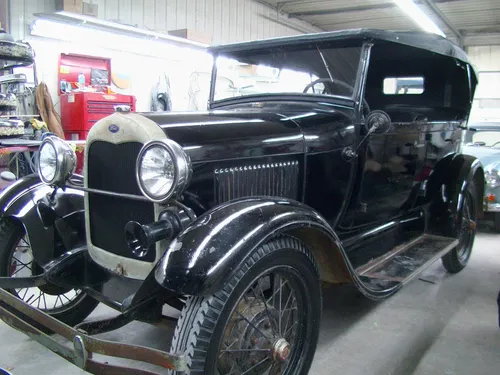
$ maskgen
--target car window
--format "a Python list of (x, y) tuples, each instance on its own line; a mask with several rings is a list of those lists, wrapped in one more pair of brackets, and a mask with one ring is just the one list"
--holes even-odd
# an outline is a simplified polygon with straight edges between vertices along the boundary
[(314, 48), (289, 50), (284, 49), (274, 50), (243, 52), (218, 57), (216, 62), (217, 68), (217, 76), (227, 78), (234, 84), (230, 87), (224, 86), (217, 79), (216, 83), (214, 100), (216, 101), (233, 97), (252, 95), (290, 93), (340, 96), (350, 98), (352, 97), (357, 77), (361, 48), (357, 47), (331, 48), (320, 48), (314, 45)]
[(383, 93), (387, 95), (393, 95), (422, 94), (424, 91), (424, 77), (388, 77), (384, 79), (383, 86)]

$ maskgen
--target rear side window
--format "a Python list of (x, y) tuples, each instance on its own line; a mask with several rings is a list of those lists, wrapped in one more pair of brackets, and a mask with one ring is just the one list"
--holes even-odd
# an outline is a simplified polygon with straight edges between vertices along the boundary
[(403, 95), (422, 94), (424, 91), (424, 77), (386, 77), (383, 82), (383, 93), (386, 95)]

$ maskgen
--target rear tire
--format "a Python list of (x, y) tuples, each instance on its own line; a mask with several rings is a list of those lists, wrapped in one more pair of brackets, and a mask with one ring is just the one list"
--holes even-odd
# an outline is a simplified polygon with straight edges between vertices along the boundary
[(467, 264), (471, 255), (476, 232), (477, 215), (476, 214), (476, 190), (474, 184), (470, 184), (464, 195), (464, 201), (461, 214), (462, 216), (460, 226), (457, 234), (459, 242), (456, 248), (441, 258), (443, 265), (449, 273), (459, 273)]
[[(37, 308), (68, 325), (73, 326), (82, 322), (97, 306), (99, 302), (86, 294), (82, 291), (75, 291), (73, 300), (70, 291), (63, 293), (65, 290), (58, 286), (49, 284), (36, 288), (27, 288), (8, 290), (11, 293), (33, 307)], [(29, 257), (31, 253), (31, 248), (29, 241), (23, 240), (27, 243), (20, 245), (26, 234), (24, 227), (18, 222), (10, 219), (2, 219), (0, 222), (0, 277), (15, 277), (15, 274), (26, 276), (30, 276), (36, 273), (40, 268), (35, 262), (31, 254), (31, 263), (26, 263), (27, 261), (17, 259), (17, 250)], [(43, 331), (47, 332), (46, 328), (26, 317), (28, 322)], [(53, 308), (48, 309), (47, 300), (56, 298)], [(26, 274), (20, 274), (22, 270)], [(57, 306), (58, 300), (61, 305)], [(22, 251), (18, 250), (22, 247)]]
[(186, 352), (188, 366), (187, 375), (200, 374), (216, 374), (220, 375), (239, 374), (250, 374), (254, 375), (267, 374), (303, 375), (307, 374), (313, 359), (318, 339), (322, 300), (318, 272), (311, 254), (298, 240), (286, 237), (273, 240), (252, 251), (244, 262), (237, 268), (221, 290), (210, 296), (204, 297), (190, 297), (177, 324), (171, 348), (172, 353)]

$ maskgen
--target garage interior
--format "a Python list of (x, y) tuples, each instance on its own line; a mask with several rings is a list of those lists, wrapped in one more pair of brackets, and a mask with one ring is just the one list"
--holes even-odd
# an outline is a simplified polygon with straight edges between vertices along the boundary
[[(444, 36), (464, 49), (478, 73), (479, 80), (468, 124), (500, 124), (500, 2), (496, 0), (288, 0), (5, 0), (0, 2), (0, 21), (2, 29), (15, 41), (24, 41), (34, 52), (34, 63), (11, 68), (7, 74), (16, 75), (11, 83), (17, 86), (17, 104), (1, 115), (24, 129), (25, 138), (0, 138), (0, 189), (6, 188), (15, 180), (36, 170), (32, 155), (36, 154), (43, 131), (51, 131), (75, 145), (77, 158), (77, 172), (82, 170), (86, 136), (94, 123), (113, 112), (116, 105), (127, 106), (134, 112), (165, 111), (202, 111), (206, 109), (212, 62), (205, 50), (208, 46), (261, 39), (357, 28), (380, 29), (394, 31), (425, 31)], [(457, 275), (447, 274), (440, 261), (432, 265), (394, 296), (381, 302), (366, 299), (351, 285), (336, 286), (324, 284), (320, 338), (310, 374), (435, 375), (498, 375), (500, 367), (500, 342), (498, 297), (500, 288), (500, 236), (494, 222), (485, 220), (479, 222), (471, 260), (466, 268)], [(85, 373), (21, 333), (0, 322), (0, 367), (14, 375), (43, 374), (68, 375)], [(144, 323), (134, 322), (124, 328), (100, 335), (103, 339), (152, 347), (168, 352), (174, 327), (155, 327)], [(42, 82), (47, 93), (45, 100), (52, 103), (58, 120), (47, 114), (41, 116), (35, 99)], [(113, 310), (101, 304), (88, 319), (99, 319), (116, 314)]]

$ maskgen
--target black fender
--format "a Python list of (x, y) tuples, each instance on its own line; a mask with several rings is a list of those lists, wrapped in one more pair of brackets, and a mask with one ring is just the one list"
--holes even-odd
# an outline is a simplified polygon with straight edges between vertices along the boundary
[(210, 295), (221, 288), (237, 266), (244, 261), (250, 252), (273, 237), (280, 235), (289, 235), (299, 238), (312, 252), (320, 271), (320, 276), (330, 282), (345, 283), (354, 282), (363, 293), (371, 298), (382, 298), (394, 292), (396, 288), (378, 289), (374, 286), (366, 285), (357, 276), (349, 261), (338, 237), (325, 219), (311, 208), (299, 202), (287, 199), (267, 197), (250, 197), (228, 202), (203, 214), (172, 241), (164, 255), (153, 271), (157, 282), (169, 291), (182, 295)]
[(483, 167), (480, 161), (473, 156), (462, 154), (450, 154), (442, 159), (436, 166), (430, 176), (427, 187), (426, 201), (430, 203), (431, 216), (432, 220), (428, 228), (435, 234), (453, 236), (459, 220), (460, 221), (463, 204), (463, 196), (471, 183), (474, 183), (476, 199), (476, 216), (480, 219), (483, 215), (483, 199), (485, 184)]
[[(44, 265), (53, 259), (55, 254), (55, 235), (59, 235), (64, 244), (68, 249), (85, 237), (84, 228), (84, 192), (72, 188), (58, 189), (53, 196), (54, 188), (43, 184), (37, 174), (31, 174), (20, 179), (9, 186), (0, 193), (0, 218), (13, 218), (19, 221), (24, 227), (28, 235), (34, 258), (40, 265)], [(83, 182), (82, 176), (75, 175), (72, 179)]]

